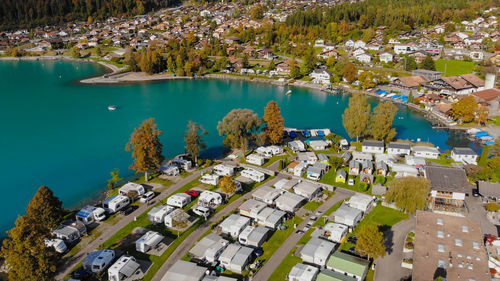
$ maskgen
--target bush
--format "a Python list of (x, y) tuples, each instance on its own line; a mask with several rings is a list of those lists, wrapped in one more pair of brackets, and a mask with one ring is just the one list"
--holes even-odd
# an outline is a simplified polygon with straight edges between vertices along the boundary
[(197, 161), (197, 165), (200, 167), (204, 164), (204, 160), (202, 159), (198, 159)]
[(413, 249), (414, 247), (414, 246), (413, 242), (409, 242), (405, 243), (405, 248), (408, 249)]
[(213, 161), (211, 159), (207, 159), (205, 163), (205, 164), (207, 167), (212, 165)]
[(368, 184), (364, 182), (360, 182), (362, 183), (359, 183), (359, 190), (362, 191), (367, 191), (368, 189)]
[(496, 203), (486, 203), (485, 207), (487, 208), (485, 209), (491, 212), (498, 212), (500, 210), (500, 206)]

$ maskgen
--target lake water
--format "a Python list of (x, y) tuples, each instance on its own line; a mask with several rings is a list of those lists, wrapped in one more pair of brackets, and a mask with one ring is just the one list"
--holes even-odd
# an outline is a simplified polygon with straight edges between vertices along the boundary
[[(317, 91), (295, 88), (290, 96), (285, 96), (286, 89), (270, 85), (237, 81), (204, 80), (196, 81), (183, 80), (127, 85), (81, 85), (76, 82), (85, 77), (104, 73), (105, 69), (98, 64), (55, 61), (21, 62), (0, 62), (0, 82), (2, 86), (0, 93), (0, 169), (1, 180), (0, 189), (4, 198), (0, 208), (0, 233), (12, 227), (16, 217), (24, 212), (26, 205), (41, 185), (48, 185), (64, 203), (64, 207), (77, 207), (90, 198), (96, 198), (105, 188), (109, 173), (114, 168), (120, 168), (122, 176), (132, 175), (133, 171), (127, 169), (131, 162), (131, 154), (123, 150), (131, 133), (145, 118), (154, 117), (163, 134), (162, 138), (165, 156), (170, 157), (183, 152), (183, 136), (188, 119), (200, 123), (210, 132), (205, 141), (209, 148), (204, 152), (205, 156), (214, 157), (221, 154), (221, 139), (216, 130), (217, 123), (233, 108), (250, 108), (262, 116), (265, 105), (271, 100), (278, 101), (287, 127), (304, 128), (331, 128), (334, 132), (346, 136), (341, 117), (349, 99), (347, 95), (330, 95)], [(431, 124), (420, 115), (401, 106), (395, 121), (399, 138), (430, 141), (444, 150), (454, 144), (468, 141), (460, 135), (443, 130), (433, 130)], [(117, 105), (119, 109), (112, 112), (107, 109), (108, 105)], [(375, 105), (377, 100), (371, 99), (371, 103)]]

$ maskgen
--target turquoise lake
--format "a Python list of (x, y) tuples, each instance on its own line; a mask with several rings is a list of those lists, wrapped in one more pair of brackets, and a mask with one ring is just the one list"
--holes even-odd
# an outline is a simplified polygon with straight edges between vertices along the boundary
[[(23, 213), (26, 206), (41, 184), (50, 187), (63, 202), (65, 207), (76, 207), (97, 196), (105, 189), (109, 173), (114, 168), (119, 168), (123, 177), (134, 174), (128, 167), (131, 162), (131, 153), (123, 150), (131, 133), (145, 118), (154, 117), (163, 134), (164, 156), (171, 157), (184, 151), (183, 136), (188, 120), (201, 123), (209, 132), (206, 141), (209, 148), (203, 154), (208, 157), (221, 156), (222, 140), (216, 130), (217, 123), (233, 108), (251, 108), (262, 117), (264, 106), (272, 99), (279, 103), (287, 127), (302, 128), (330, 128), (336, 133), (346, 136), (342, 123), (341, 116), (347, 104), (349, 95), (331, 95), (318, 91), (294, 88), (291, 96), (285, 96), (286, 89), (265, 84), (236, 81), (208, 80), (191, 81), (185, 80), (137, 84), (107, 85), (82, 85), (77, 82), (83, 78), (104, 73), (105, 69), (98, 64), (55, 61), (34, 62), (21, 61), (17, 62), (0, 62), (0, 81), (2, 88), (0, 95), (0, 172), (2, 181), (0, 188), (4, 198), (0, 208), (0, 229), (2, 233), (12, 226), (17, 216)], [(444, 150), (454, 145), (469, 143), (462, 135), (444, 130), (433, 130), (431, 124), (420, 114), (401, 106), (395, 121), (397, 138), (430, 141)], [(107, 110), (108, 105), (116, 105), (120, 108), (113, 112)], [(374, 106), (377, 101), (371, 98), (371, 102)]]

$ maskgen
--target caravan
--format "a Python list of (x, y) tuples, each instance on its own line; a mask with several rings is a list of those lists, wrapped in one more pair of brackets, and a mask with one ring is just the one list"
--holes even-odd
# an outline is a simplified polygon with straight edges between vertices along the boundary
[(62, 239), (57, 239), (57, 238), (55, 239), (44, 239), (44, 244), (45, 242), (46, 247), (52, 247), (56, 250), (55, 251), (59, 253), (63, 253), (67, 250), (67, 246), (66, 245)]
[(121, 195), (116, 195), (109, 198), (103, 202), (103, 208), (109, 213), (114, 213), (122, 209), (130, 204), (130, 200), (129, 197)]
[(79, 211), (76, 215), (76, 220), (81, 222), (86, 225), (92, 224), (96, 221), (100, 221), (104, 220), (106, 216), (105, 214), (105, 210), (102, 208), (87, 205)]
[(200, 195), (198, 201), (202, 206), (215, 207), (216, 207), (224, 202), (222, 195), (216, 192), (205, 190)]
[(180, 158), (177, 158), (172, 160), (172, 163), (178, 166), (182, 169), (186, 171), (192, 168), (192, 164), (191, 161)]
[(182, 208), (187, 205), (191, 202), (191, 196), (187, 194), (183, 193), (178, 193), (173, 195), (167, 199), (167, 205), (169, 205), (175, 207)]
[(140, 184), (135, 183), (131, 182), (129, 182), (120, 188), (119, 189), (119, 194), (124, 195), (122, 196), (127, 196), (131, 197), (131, 192), (135, 192), (136, 194), (133, 199), (144, 194), (145, 192), (145, 187)]
[(106, 249), (104, 250), (100, 250), (94, 251), (88, 254), (86, 258), (83, 260), (82, 265), (83, 269), (95, 273), (100, 273), (107, 269), (111, 264), (115, 258), (115, 254), (114, 250)]
[(153, 231), (148, 231), (140, 238), (136, 241), (136, 249), (138, 252), (145, 253), (152, 249), (153, 249), (165, 238), (157, 232)]
[(176, 208), (174, 207), (165, 205), (161, 205), (153, 208), (148, 212), (148, 217), (149, 221), (156, 224), (157, 223), (164, 223), (165, 216), (166, 216)]
[(120, 257), (118, 261), (113, 264), (108, 270), (108, 279), (111, 281), (120, 281), (125, 279), (135, 274), (140, 267), (139, 263), (137, 263), (135, 257), (125, 255)]
[(257, 182), (261, 182), (264, 181), (265, 177), (265, 174), (261, 172), (257, 171), (253, 169), (246, 169), (241, 172), (241, 174), (242, 176), (250, 179)]
[(160, 171), (167, 176), (176, 176), (180, 174), (180, 171), (178, 166), (171, 164), (169, 165), (165, 165), (160, 168)]
[(213, 171), (216, 175), (223, 176), (234, 176), (235, 168), (234, 166), (230, 165), (219, 164), (215, 166), (214, 165)]
[(214, 186), (218, 184), (219, 179), (219, 175), (205, 174), (200, 178), (199, 182), (211, 185), (215, 185)]
[(258, 154), (251, 154), (246, 157), (246, 162), (251, 164), (260, 166), (264, 164), (265, 160), (266, 159), (262, 156)]

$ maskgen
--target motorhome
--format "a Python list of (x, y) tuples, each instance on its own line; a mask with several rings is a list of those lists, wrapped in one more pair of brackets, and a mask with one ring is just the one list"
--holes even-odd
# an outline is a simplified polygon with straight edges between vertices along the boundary
[[(143, 185), (131, 182), (129, 182), (120, 188), (119, 189), (119, 194), (125, 196), (134, 197), (131, 199), (133, 199), (142, 195), (145, 193), (145, 189)], [(134, 193), (136, 194), (133, 196), (130, 195)]]
[(164, 174), (168, 176), (176, 176), (180, 174), (180, 171), (178, 166), (171, 164), (167, 164), (169, 165), (165, 165), (160, 168), (160, 171)]
[(176, 227), (180, 224), (184, 224), (189, 222), (188, 221), (190, 217), (190, 215), (186, 213), (183, 209), (175, 209), (167, 215), (165, 217), (164, 222), (165, 226), (170, 227)]
[(218, 184), (219, 179), (219, 175), (211, 174), (204, 174), (200, 179), (199, 181), (202, 183), (208, 184), (210, 185), (214, 185), (214, 186)]
[(165, 237), (154, 231), (148, 231), (140, 238), (135, 242), (136, 246), (136, 249), (138, 252), (145, 253), (152, 249), (154, 249)]
[(216, 192), (205, 190), (200, 195), (198, 201), (201, 205), (211, 207), (216, 207), (224, 202), (222, 195)]
[(88, 254), (87, 257), (83, 260), (82, 265), (83, 269), (95, 273), (100, 273), (107, 269), (111, 264), (115, 258), (115, 250), (106, 249), (104, 250), (100, 250), (94, 251)]
[(170, 206), (166, 205), (163, 205), (152, 208), (148, 213), (148, 219), (153, 223), (164, 223), (165, 216), (175, 209), (175, 207)]
[(213, 171), (216, 175), (223, 176), (234, 176), (235, 168), (234, 166), (230, 165), (219, 164), (215, 166), (214, 165)]
[(81, 222), (85, 224), (85, 225), (89, 225), (97, 221), (101, 221), (105, 219), (106, 215), (105, 216), (105, 211), (103, 208), (92, 206), (87, 205), (79, 211), (76, 215), (76, 220)]
[(182, 169), (186, 171), (192, 168), (192, 164), (191, 161), (180, 158), (175, 158), (177, 159), (172, 160), (172, 163), (178, 166)]
[(262, 156), (257, 154), (251, 154), (246, 157), (246, 162), (252, 164), (260, 166), (264, 164), (265, 160), (266, 159)]
[(183, 193), (178, 193), (171, 196), (167, 199), (167, 205), (173, 206), (175, 207), (182, 208), (187, 205), (191, 202), (191, 196), (187, 194)]
[(125, 279), (135, 274), (140, 267), (139, 262), (138, 264), (134, 257), (130, 256), (122, 255), (108, 270), (108, 279), (111, 281), (120, 281)]
[(67, 247), (63, 240), (61, 239), (57, 239), (44, 239), (44, 244), (45, 242), (46, 247), (53, 247), (57, 253), (62, 253), (66, 252), (67, 248)]
[[(273, 151), (267, 147), (258, 147), (255, 151), (260, 155), (266, 158), (271, 158), (273, 155)], [(248, 160), (247, 161), (248, 163)]]
[(105, 200), (102, 205), (105, 210), (109, 213), (114, 213), (122, 209), (130, 204), (130, 198), (126, 196), (122, 195), (115, 195)]
[(257, 182), (262, 182), (264, 179), (265, 181), (265, 174), (256, 170), (252, 169), (246, 169), (241, 172), (241, 174), (242, 176), (250, 179)]

